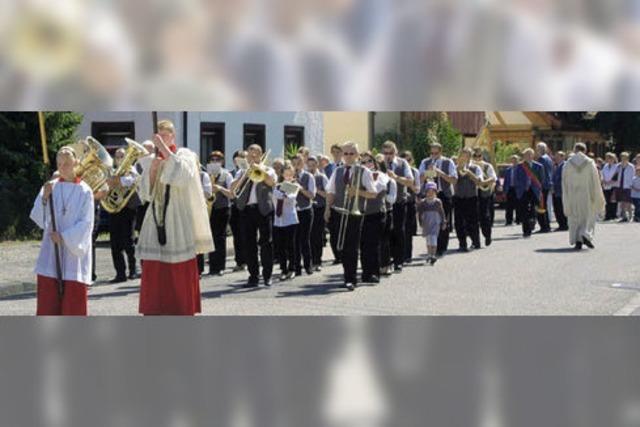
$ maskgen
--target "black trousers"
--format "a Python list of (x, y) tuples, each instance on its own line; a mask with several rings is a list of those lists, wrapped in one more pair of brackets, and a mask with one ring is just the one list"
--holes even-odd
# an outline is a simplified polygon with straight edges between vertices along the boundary
[(492, 233), (493, 222), (493, 218), (494, 194), (488, 197), (478, 197), (478, 206), (480, 227), (482, 234), (485, 239), (491, 239)]
[(234, 249), (234, 256), (236, 265), (244, 265), (247, 263), (246, 261), (245, 244), (244, 240), (242, 227), (240, 225), (240, 221), (241, 213), (233, 204), (231, 208), (231, 213), (229, 222), (232, 233)]
[(524, 236), (529, 236), (532, 232), (535, 227), (536, 219), (536, 207), (538, 200), (532, 190), (527, 190), (518, 201), (518, 209), (520, 213), (520, 218), (522, 222), (522, 228)]
[(560, 229), (568, 229), (568, 221), (563, 211), (563, 203), (562, 198), (554, 195), (553, 198), (553, 207), (556, 220)]
[(446, 196), (443, 192), (439, 192), (437, 197), (441, 200), (447, 223), (446, 229), (441, 229), (438, 236), (437, 247), (437, 254), (440, 255), (444, 254), (447, 251), (449, 242), (450, 234), (453, 228), (452, 214), (453, 210), (453, 203), (452, 198)]
[(305, 270), (309, 270), (312, 264), (311, 251), (311, 232), (314, 215), (313, 208), (297, 211), (299, 222), (298, 226), (296, 229), (295, 241), (296, 245), (295, 252), (295, 266), (296, 274), (301, 275), (302, 265), (303, 263)]
[(518, 198), (517, 200), (515, 189), (511, 187), (507, 194), (506, 200), (505, 213), (506, 225), (512, 225), (514, 217), (514, 211), (515, 213), (515, 222), (520, 224), (521, 220), (519, 215), (518, 206)]
[(545, 206), (545, 210), (546, 209), (544, 213), (539, 213), (536, 211), (537, 218), (539, 226), (542, 231), (550, 231), (549, 211), (546, 207), (549, 190), (543, 190), (542, 193)]
[(405, 230), (405, 241), (404, 260), (409, 263), (413, 257), (413, 238), (417, 233), (417, 226), (416, 207), (415, 200), (412, 196), (410, 201), (407, 202)]
[(335, 260), (340, 261), (342, 260), (342, 253), (337, 247), (338, 237), (338, 233), (340, 220), (340, 216), (335, 210), (331, 210), (329, 224), (330, 244)]
[(615, 189), (611, 189), (607, 190), (604, 190), (605, 202), (606, 200), (605, 220), (611, 220), (616, 219), (617, 215), (617, 202), (612, 201), (614, 195)]
[(384, 220), (384, 226), (381, 238), (381, 267), (386, 267), (391, 265), (391, 238), (393, 227), (393, 213), (391, 209), (386, 212)]
[(391, 247), (394, 265), (396, 267), (401, 267), (405, 259), (405, 231), (407, 207), (405, 203), (397, 203), (393, 205), (393, 223), (394, 227), (392, 232)]
[(381, 212), (376, 214), (365, 215), (363, 220), (361, 242), (361, 257), (362, 275), (363, 279), (368, 279), (374, 276), (379, 276), (381, 263), (381, 246), (382, 236), (385, 226), (385, 214)]
[(110, 228), (110, 241), (113, 264), (116, 271), (116, 276), (120, 278), (126, 277), (126, 267), (123, 252), (126, 253), (130, 273), (136, 272), (136, 263), (134, 246), (133, 242), (134, 226), (136, 211), (125, 207), (120, 212), (110, 215), (109, 230)]
[(312, 265), (317, 266), (322, 264), (322, 257), (324, 245), (325, 225), (324, 218), (323, 218), (325, 207), (313, 207), (313, 221), (311, 231), (311, 249)]
[(478, 197), (462, 198), (454, 197), (454, 204), (455, 226), (456, 234), (461, 248), (467, 248), (467, 237), (471, 238), (472, 244), (479, 248), (480, 246), (478, 212)]
[(215, 272), (224, 271), (226, 267), (226, 250), (227, 228), (230, 217), (230, 208), (221, 208), (219, 209), (212, 209), (210, 220), (210, 226), (212, 233), (214, 248), (214, 252), (209, 253), (209, 267), (211, 272)]
[(94, 214), (94, 226), (92, 232), (92, 280), (96, 280), (96, 243), (98, 236), (99, 225), (100, 219), (100, 214), (99, 203), (95, 202), (97, 206), (96, 206)]
[(296, 250), (295, 246), (296, 232), (299, 224), (295, 224), (285, 227), (273, 227), (274, 241), (278, 250), (277, 254), (279, 261), (279, 263), (282, 274), (286, 274), (295, 269), (295, 260)]
[(256, 205), (248, 205), (241, 213), (240, 222), (243, 232), (247, 266), (252, 280), (258, 280), (259, 276), (258, 249), (259, 245), (260, 256), (260, 260), (262, 267), (262, 275), (265, 280), (271, 278), (273, 267), (273, 250), (272, 241), (273, 213), (266, 215), (262, 215)]
[[(342, 253), (342, 260), (345, 283), (357, 284), (357, 276), (358, 254), (360, 246), (360, 242), (362, 223), (362, 216), (358, 216), (348, 215), (344, 243)], [(341, 214), (334, 212), (339, 224)]]
[(145, 202), (147, 203), (142, 204), (136, 208), (136, 212), (135, 225), (134, 229), (139, 233), (141, 229), (141, 227), (149, 205), (149, 202)]

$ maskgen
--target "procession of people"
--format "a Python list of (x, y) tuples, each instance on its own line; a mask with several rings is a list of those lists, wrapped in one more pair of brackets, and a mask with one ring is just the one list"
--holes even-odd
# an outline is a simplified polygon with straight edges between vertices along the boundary
[[(302, 147), (291, 160), (270, 159), (259, 144), (233, 153), (233, 168), (225, 169), (225, 153), (213, 150), (202, 167), (196, 154), (187, 148), (178, 148), (173, 122), (164, 120), (157, 123), (158, 130), (129, 168), (105, 179), (100, 188), (91, 188), (78, 173), (79, 156), (70, 145), (59, 150), (56, 176), (44, 185), (34, 204), (31, 218), (45, 231), (37, 266), (38, 314), (87, 314), (87, 288), (95, 279), (96, 207), (115, 188), (131, 192), (109, 216), (111, 254), (116, 277), (110, 283), (119, 283), (140, 277), (139, 313), (146, 315), (193, 315), (201, 311), (200, 281), (203, 275), (223, 276), (227, 270), (227, 239), (232, 238), (235, 264), (231, 271), (248, 271), (245, 287), (254, 288), (292, 280), (297, 276), (318, 274), (322, 268), (324, 247), (330, 245), (334, 264), (342, 265), (344, 289), (353, 291), (362, 283), (380, 283), (388, 276), (401, 273), (407, 264), (432, 266), (448, 252), (451, 232), (455, 230), (459, 253), (491, 246), (497, 188), (506, 194), (506, 225), (520, 224), (524, 239), (535, 233), (550, 233), (553, 218), (558, 224), (556, 231), (568, 231), (570, 246), (595, 248), (595, 227), (598, 220), (640, 221), (640, 165), (631, 165), (628, 153), (622, 153), (620, 164), (611, 152), (602, 167), (588, 155), (586, 145), (578, 142), (568, 156), (562, 150), (552, 154), (544, 141), (514, 157), (501, 178), (481, 148), (462, 148), (455, 158), (445, 157), (440, 143), (431, 143), (429, 156), (415, 165), (412, 152), (400, 152), (394, 141), (383, 142), (379, 153), (364, 151), (353, 141), (331, 145), (330, 158)], [(423, 237), (424, 258), (414, 258), (413, 239), (417, 233)], [(114, 155), (116, 169), (130, 155), (125, 149), (118, 149)]]

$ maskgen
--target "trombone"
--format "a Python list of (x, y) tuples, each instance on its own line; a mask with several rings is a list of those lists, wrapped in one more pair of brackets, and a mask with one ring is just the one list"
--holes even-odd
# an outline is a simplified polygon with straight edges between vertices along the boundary
[(345, 242), (349, 216), (361, 216), (362, 213), (359, 209), (360, 188), (362, 177), (362, 166), (358, 164), (355, 164), (356, 168), (355, 175), (350, 182), (352, 182), (355, 177), (355, 195), (352, 199), (349, 195), (349, 192), (352, 185), (350, 184), (345, 187), (343, 206), (333, 208), (341, 215), (338, 232), (337, 245), (337, 250), (342, 252)]
[(250, 181), (256, 184), (264, 181), (267, 174), (265, 169), (264, 164), (269, 155), (271, 150), (268, 150), (261, 158), (260, 163), (251, 165), (244, 173), (247, 175), (247, 178), (240, 189), (234, 192), (234, 197), (239, 198), (244, 192), (248, 185)]

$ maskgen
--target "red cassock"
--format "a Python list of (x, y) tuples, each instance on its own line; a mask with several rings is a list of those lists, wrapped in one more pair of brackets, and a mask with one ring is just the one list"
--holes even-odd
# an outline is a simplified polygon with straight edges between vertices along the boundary
[(152, 260), (145, 260), (142, 264), (142, 271), (140, 295), (139, 312), (145, 315), (193, 315), (201, 312), (201, 303), (199, 279), (199, 272), (196, 257), (192, 259), (177, 263), (169, 263)]
[(64, 280), (64, 292), (62, 296), (59, 296), (57, 279), (40, 275), (37, 275), (37, 315), (68, 315), (87, 316), (87, 300), (88, 298), (87, 285), (76, 281)]

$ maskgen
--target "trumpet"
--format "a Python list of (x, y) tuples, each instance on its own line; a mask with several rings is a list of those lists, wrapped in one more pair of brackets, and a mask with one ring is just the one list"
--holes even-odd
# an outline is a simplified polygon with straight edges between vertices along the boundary
[(269, 155), (271, 150), (268, 150), (262, 157), (259, 164), (251, 164), (245, 172), (248, 178), (239, 190), (234, 192), (234, 197), (239, 198), (244, 192), (248, 185), (250, 181), (256, 184), (264, 181), (267, 174), (266, 169), (264, 164)]
[(352, 199), (349, 195), (350, 189), (352, 185), (350, 184), (345, 187), (343, 206), (334, 208), (341, 215), (338, 232), (337, 245), (337, 249), (342, 252), (345, 242), (349, 216), (360, 216), (363, 214), (359, 209), (360, 189), (362, 177), (362, 165), (356, 164), (355, 176), (351, 179), (351, 183), (355, 177), (355, 194)]

